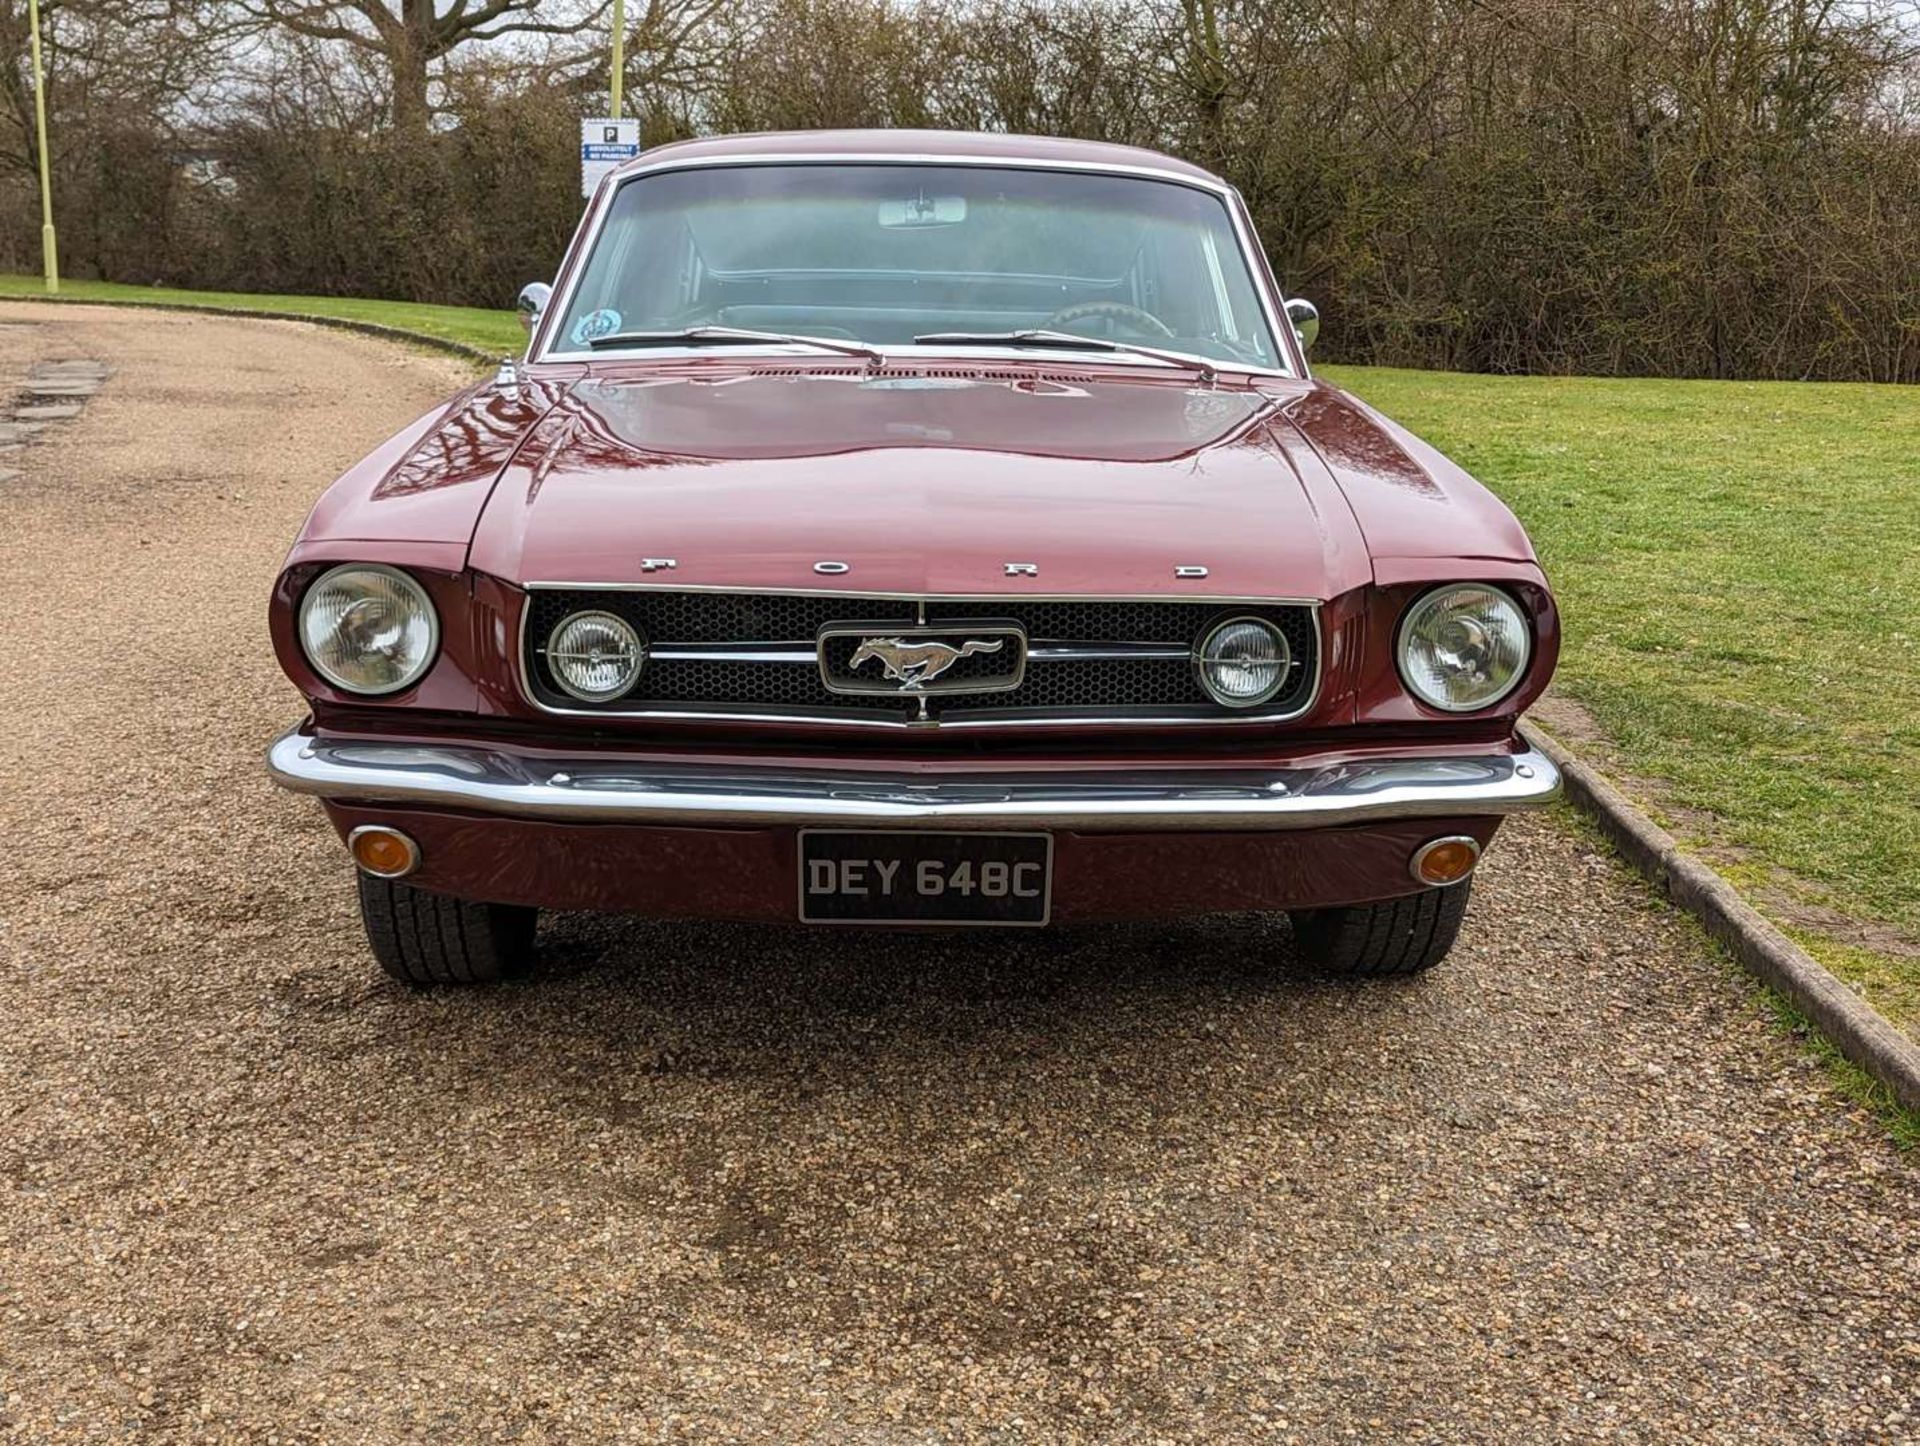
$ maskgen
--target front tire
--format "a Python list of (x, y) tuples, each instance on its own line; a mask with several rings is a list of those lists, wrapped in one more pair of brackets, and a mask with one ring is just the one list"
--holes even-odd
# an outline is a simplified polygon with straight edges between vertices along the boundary
[(1455, 942), (1468, 905), (1472, 880), (1378, 903), (1293, 913), (1294, 934), (1301, 956), (1310, 966), (1323, 972), (1356, 977), (1385, 977), (1411, 975), (1431, 969), (1445, 958)]
[(487, 983), (525, 974), (532, 967), (537, 910), (529, 907), (474, 902), (426, 892), (401, 882), (358, 874), (360, 911), (370, 947), (381, 967), (390, 977), (414, 987)]

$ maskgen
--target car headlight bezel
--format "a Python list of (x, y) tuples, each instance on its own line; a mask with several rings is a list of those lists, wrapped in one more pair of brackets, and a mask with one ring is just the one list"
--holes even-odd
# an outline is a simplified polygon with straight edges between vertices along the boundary
[[(1219, 619), (1208, 625), (1193, 649), (1194, 672), (1199, 685), (1208, 698), (1217, 705), (1241, 712), (1268, 704), (1284, 691), (1292, 675), (1294, 661), (1291, 646), (1283, 629), (1268, 618), (1249, 614), (1240, 614)], [(1273, 668), (1272, 681), (1254, 693), (1236, 695), (1218, 686), (1212, 671), (1227, 662), (1216, 656), (1225, 634), (1240, 628), (1258, 629), (1272, 643), (1273, 658), (1256, 660), (1259, 666)]]
[[(1494, 584), (1467, 581), (1440, 584), (1423, 591), (1407, 608), (1396, 629), (1394, 651), (1396, 669), (1404, 689), (1422, 705), (1450, 714), (1483, 712), (1498, 705), (1520, 687), (1530, 671), (1535, 641), (1530, 613), (1509, 590)], [(1412, 665), (1411, 648), (1420, 642), (1435, 648), (1434, 629), (1449, 614), (1456, 618), (1470, 611), (1470, 597), (1482, 599), (1482, 612), (1510, 613), (1510, 628), (1505, 635), (1491, 634), (1486, 639), (1502, 666), (1510, 668), (1482, 691), (1465, 698), (1428, 685), (1422, 670)], [(1485, 633), (1482, 618), (1467, 618), (1469, 625)]]
[[(318, 676), (337, 691), (357, 697), (374, 698), (395, 695), (417, 686), (437, 661), (441, 643), (441, 626), (437, 610), (424, 584), (403, 569), (386, 564), (352, 562), (329, 567), (314, 578), (304, 590), (295, 618), (295, 630), (303, 658)], [(316, 637), (312, 629), (315, 610), (331, 589), (353, 574), (381, 578), (391, 585), (394, 593), (412, 605), (413, 609), (401, 626), (404, 632), (415, 621), (425, 621), (425, 638), (408, 667), (393, 679), (375, 685), (356, 679), (330, 664), (321, 654), (326, 636)], [(336, 637), (348, 611), (344, 608), (334, 622), (333, 633)], [(369, 600), (376, 595), (369, 590), (361, 601)]]
[[(556, 688), (575, 701), (591, 705), (603, 705), (617, 701), (633, 691), (644, 672), (648, 661), (648, 641), (633, 624), (617, 613), (600, 609), (583, 609), (566, 614), (549, 631), (541, 649), (548, 675)], [(626, 654), (631, 663), (618, 687), (596, 691), (580, 687), (567, 673), (559, 659), (563, 650), (556, 647), (566, 630), (582, 625), (597, 625), (625, 638), (629, 645)]]

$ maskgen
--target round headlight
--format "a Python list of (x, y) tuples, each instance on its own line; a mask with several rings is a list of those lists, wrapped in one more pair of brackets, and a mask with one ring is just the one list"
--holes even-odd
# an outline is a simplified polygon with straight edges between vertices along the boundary
[(601, 610), (570, 614), (553, 629), (546, 646), (547, 663), (555, 683), (572, 697), (587, 702), (605, 702), (623, 695), (634, 685), (645, 662), (645, 648), (636, 630), (619, 616)]
[(1218, 623), (1204, 635), (1196, 656), (1199, 679), (1206, 693), (1221, 705), (1236, 708), (1254, 707), (1271, 699), (1284, 687), (1292, 664), (1290, 646), (1278, 627), (1263, 619), (1242, 616)]
[(403, 690), (418, 681), (433, 661), (440, 635), (437, 615), (424, 589), (411, 576), (391, 567), (351, 563), (323, 573), (306, 592), (299, 611), (299, 636), (308, 661), (324, 679), (343, 691), (364, 695), (383, 695)]
[(1425, 594), (1409, 610), (1399, 630), (1398, 655), (1400, 672), (1408, 689), (1420, 700), (1436, 708), (1456, 713), (1486, 708), (1510, 693), (1523, 677), (1530, 658), (1531, 639), (1528, 621), (1518, 604), (1504, 591), (1484, 584), (1447, 585)]

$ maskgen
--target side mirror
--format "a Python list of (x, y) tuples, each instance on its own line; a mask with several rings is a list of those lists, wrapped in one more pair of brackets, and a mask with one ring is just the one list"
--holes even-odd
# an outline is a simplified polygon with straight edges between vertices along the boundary
[(532, 282), (521, 288), (517, 302), (517, 312), (523, 329), (532, 334), (551, 299), (552, 287), (544, 282)]
[(1319, 313), (1313, 303), (1302, 298), (1296, 298), (1286, 301), (1285, 310), (1303, 351), (1310, 350), (1316, 341), (1320, 327)]

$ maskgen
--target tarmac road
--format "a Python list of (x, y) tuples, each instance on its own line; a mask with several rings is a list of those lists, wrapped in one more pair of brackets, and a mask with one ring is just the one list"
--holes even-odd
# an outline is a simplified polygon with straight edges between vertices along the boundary
[(1426, 981), (1358, 987), (1298, 975), (1284, 924), (1237, 919), (1037, 936), (894, 938), (560, 917), (545, 927), (546, 976), (496, 991), (415, 995), (383, 982), (362, 950), (344, 857), (313, 804), (270, 789), (259, 752), (300, 709), (265, 644), (265, 596), (286, 545), (323, 482), (462, 378), (448, 360), (292, 324), (21, 304), (0, 309), (0, 379), (14, 387), (36, 360), (98, 358), (115, 370), (83, 412), (1, 458), (0, 696), (0, 1441), (1229, 1440), (1896, 1441), (1920, 1435), (1920, 1173), (1765, 1016), (1744, 982), (1563, 821), (1532, 820), (1501, 835), (1456, 960)]

